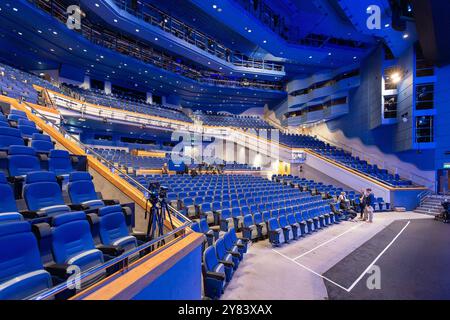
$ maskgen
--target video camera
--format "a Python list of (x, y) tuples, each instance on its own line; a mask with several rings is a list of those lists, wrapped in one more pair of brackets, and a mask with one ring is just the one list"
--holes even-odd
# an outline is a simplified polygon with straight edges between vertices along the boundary
[(158, 182), (156, 181), (154, 181), (149, 183), (148, 189), (150, 192), (149, 197), (150, 195), (150, 199), (165, 199), (167, 196), (168, 187), (163, 186)]

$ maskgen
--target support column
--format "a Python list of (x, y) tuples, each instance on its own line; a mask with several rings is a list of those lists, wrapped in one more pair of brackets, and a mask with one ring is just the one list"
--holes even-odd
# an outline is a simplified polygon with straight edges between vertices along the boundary
[(84, 81), (81, 85), (80, 87), (86, 90), (90, 90), (91, 86), (90, 81), (90, 76), (86, 75), (84, 77)]
[(112, 85), (110, 81), (105, 81), (104, 86), (104, 91), (106, 95), (110, 95), (112, 92)]
[(151, 92), (147, 92), (146, 95), (146, 101), (148, 104), (152, 104), (153, 102), (153, 96)]

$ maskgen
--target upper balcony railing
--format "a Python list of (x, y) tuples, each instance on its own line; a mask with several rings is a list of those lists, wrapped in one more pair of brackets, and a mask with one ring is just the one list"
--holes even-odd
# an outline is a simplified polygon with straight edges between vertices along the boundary
[[(80, 32), (86, 39), (95, 44), (135, 58), (144, 62), (200, 82), (245, 87), (250, 87), (270, 89), (280, 91), (283, 87), (281, 82), (277, 82), (258, 80), (253, 80), (230, 78), (220, 73), (195, 68), (183, 63), (178, 62), (177, 59), (138, 40), (95, 25), (89, 22), (88, 19), (83, 19)], [(27, 0), (65, 24), (68, 16), (63, 3), (59, 0)], [(221, 80), (216, 80), (218, 76)]]
[(140, 2), (134, 7), (130, 7), (127, 1), (123, 0), (114, 0), (117, 6), (121, 9), (152, 25), (160, 28), (164, 31), (173, 35), (205, 51), (237, 66), (242, 67), (279, 71), (283, 71), (283, 65), (273, 63), (269, 61), (254, 59), (247, 56), (241, 53), (233, 51), (217, 41), (213, 38), (203, 33), (155, 7), (147, 2)]

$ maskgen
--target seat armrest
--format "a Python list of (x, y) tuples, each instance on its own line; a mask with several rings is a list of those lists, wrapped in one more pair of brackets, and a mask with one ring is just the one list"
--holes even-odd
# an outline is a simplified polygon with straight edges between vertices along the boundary
[(114, 256), (118, 256), (124, 253), (125, 250), (117, 246), (103, 245), (99, 245), (95, 247), (100, 250), (104, 254)]
[(50, 274), (59, 278), (65, 279), (69, 277), (71, 275), (67, 273), (67, 269), (68, 269), (70, 265), (66, 264), (53, 264), (51, 265), (45, 266), (44, 269), (50, 273)]
[(225, 265), (225, 266), (234, 267), (234, 263), (231, 261), (219, 260), (219, 263), (221, 263)]
[(228, 253), (235, 257), (239, 257), (242, 255), (238, 252), (227, 251), (227, 253)]
[(210, 229), (214, 232), (219, 232), (220, 230), (220, 226), (210, 226)]
[(46, 215), (45, 213), (33, 211), (20, 211), (19, 213), (26, 219), (33, 219), (45, 217)]
[(243, 237), (239, 237), (241, 238), (237, 238), (242, 241), (246, 244), (250, 241), (250, 239)]
[(223, 280), (221, 281), (225, 280), (225, 275), (224, 273), (210, 272), (206, 272), (206, 277), (211, 278), (218, 280)]
[(85, 206), (81, 204), (68, 204), (69, 208), (73, 211), (83, 211), (87, 209), (86, 206)]
[(17, 183), (22, 182), (26, 179), (25, 178), (24, 176), (9, 176), (8, 178), (7, 176), (7, 181), (13, 184)]
[(37, 156), (38, 157), (40, 161), (48, 161), (49, 157), (49, 154), (46, 152), (41, 152), (39, 153), (38, 151)]
[(106, 206), (117, 205), (121, 204), (120, 203), (120, 201), (113, 199), (102, 200), (104, 199), (101, 200), (105, 203)]

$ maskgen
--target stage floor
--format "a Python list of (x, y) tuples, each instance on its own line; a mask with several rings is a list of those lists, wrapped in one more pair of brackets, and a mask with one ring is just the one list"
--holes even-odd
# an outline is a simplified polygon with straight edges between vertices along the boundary
[[(450, 257), (447, 253), (447, 245), (450, 239), (449, 225), (434, 221), (431, 217), (412, 212), (398, 213), (377, 213), (372, 224), (360, 221), (356, 222), (346, 222), (326, 228), (291, 243), (273, 249), (267, 240), (253, 244), (226, 289), (222, 299), (366, 299), (446, 299), (450, 297), (450, 277), (445, 278), (450, 266)], [(370, 284), (381, 289), (369, 289), (366, 284), (369, 277)], [(376, 278), (371, 272), (378, 268), (380, 277)]]

